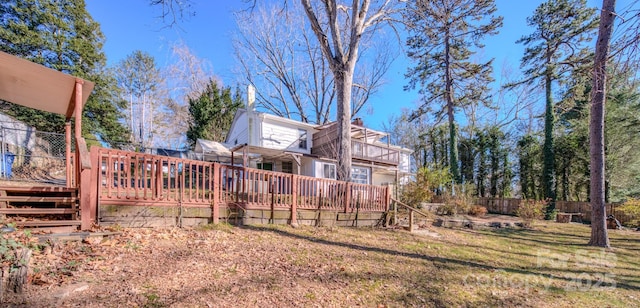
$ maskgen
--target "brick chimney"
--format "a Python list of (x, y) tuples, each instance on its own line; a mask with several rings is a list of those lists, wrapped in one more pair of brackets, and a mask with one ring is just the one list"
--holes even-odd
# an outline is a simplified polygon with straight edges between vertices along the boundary
[(352, 124), (352, 125), (363, 126), (363, 122), (361, 118), (360, 117), (353, 119)]

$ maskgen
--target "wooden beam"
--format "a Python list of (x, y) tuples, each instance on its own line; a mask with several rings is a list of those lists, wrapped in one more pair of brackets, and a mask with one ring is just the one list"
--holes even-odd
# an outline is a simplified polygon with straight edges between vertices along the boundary
[(82, 92), (82, 87), (85, 82), (81, 79), (77, 78), (75, 82), (75, 104), (74, 106), (75, 110), (74, 115), (75, 113), (75, 137), (77, 138), (81, 137), (82, 127), (82, 114), (83, 106), (82, 99), (83, 95)]
[(220, 212), (219, 214), (220, 184), (224, 179), (221, 174), (221, 167), (219, 163), (214, 163), (213, 166), (214, 170), (213, 181), (212, 214), (212, 224), (219, 224), (219, 220)]
[(66, 181), (66, 187), (69, 188), (73, 187), (73, 176), (71, 160), (71, 144), (72, 140), (71, 135), (71, 124), (68, 120), (65, 124), (65, 159)]
[(291, 222), (290, 224), (294, 227), (298, 225), (297, 218), (297, 206), (298, 200), (297, 202), (298, 188), (297, 181), (298, 177), (295, 175), (291, 175), (292, 195), (291, 216)]

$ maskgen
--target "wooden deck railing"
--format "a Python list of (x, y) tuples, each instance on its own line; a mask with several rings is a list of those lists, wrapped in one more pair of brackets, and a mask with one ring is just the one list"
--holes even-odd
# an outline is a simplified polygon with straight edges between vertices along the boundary
[(372, 144), (355, 140), (352, 140), (352, 154), (353, 158), (358, 158), (360, 159), (396, 165), (400, 163), (399, 156), (399, 151), (395, 149), (389, 147)]
[(351, 183), (256, 169), (223, 165), (215, 163), (168, 157), (101, 148), (97, 148), (94, 165), (97, 170), (98, 199), (113, 204), (147, 206), (153, 205), (160, 206), (212, 207), (216, 212), (219, 205), (239, 205), (245, 208), (253, 208), (290, 209), (293, 213), (299, 209), (311, 209), (332, 210), (345, 212), (366, 211), (387, 211), (389, 203), (389, 192), (387, 187)]

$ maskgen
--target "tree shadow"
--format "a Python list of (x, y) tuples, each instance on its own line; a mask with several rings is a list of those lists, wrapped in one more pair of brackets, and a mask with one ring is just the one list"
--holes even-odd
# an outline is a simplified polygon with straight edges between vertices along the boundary
[[(446, 266), (452, 264), (484, 270), (491, 271), (502, 271), (526, 275), (542, 275), (550, 279), (555, 279), (571, 283), (575, 281), (575, 277), (567, 277), (552, 273), (522, 268), (517, 268), (499, 267), (472, 261), (456, 259), (438, 256), (431, 256), (423, 254), (410, 252), (404, 252), (396, 250), (378, 247), (373, 247), (324, 239), (311, 236), (297, 234), (281, 229), (277, 229), (252, 225), (239, 226), (241, 228), (254, 231), (271, 232), (281, 236), (304, 240), (313, 243), (333, 246), (368, 252), (385, 254), (393, 256), (399, 256), (428, 261)], [(634, 281), (628, 280), (616, 281), (616, 286), (628, 290), (640, 290), (640, 286), (633, 285)], [(556, 242), (540, 241), (535, 241), (545, 245), (557, 245), (560, 244)], [(599, 272), (589, 271), (579, 271), (583, 273), (599, 274)], [(503, 235), (503, 237), (511, 239), (520, 239), (520, 237), (510, 238)], [(556, 268), (552, 271), (558, 271)]]

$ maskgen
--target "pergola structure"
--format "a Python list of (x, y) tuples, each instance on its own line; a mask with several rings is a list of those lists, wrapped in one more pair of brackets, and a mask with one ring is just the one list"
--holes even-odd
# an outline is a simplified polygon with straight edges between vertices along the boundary
[[(82, 230), (89, 229), (96, 215), (90, 202), (90, 176), (91, 162), (86, 143), (81, 134), (82, 128), (82, 112), (88, 98), (94, 87), (94, 83), (43, 66), (0, 51), (0, 99), (30, 108), (51, 112), (65, 116), (66, 122), (65, 130), (66, 138), (66, 163), (67, 187), (78, 189), (82, 214)], [(74, 135), (76, 143), (75, 160), (74, 166), (71, 165), (71, 118), (75, 118)], [(75, 176), (72, 174), (75, 168)], [(71, 180), (75, 177), (75, 182)]]

